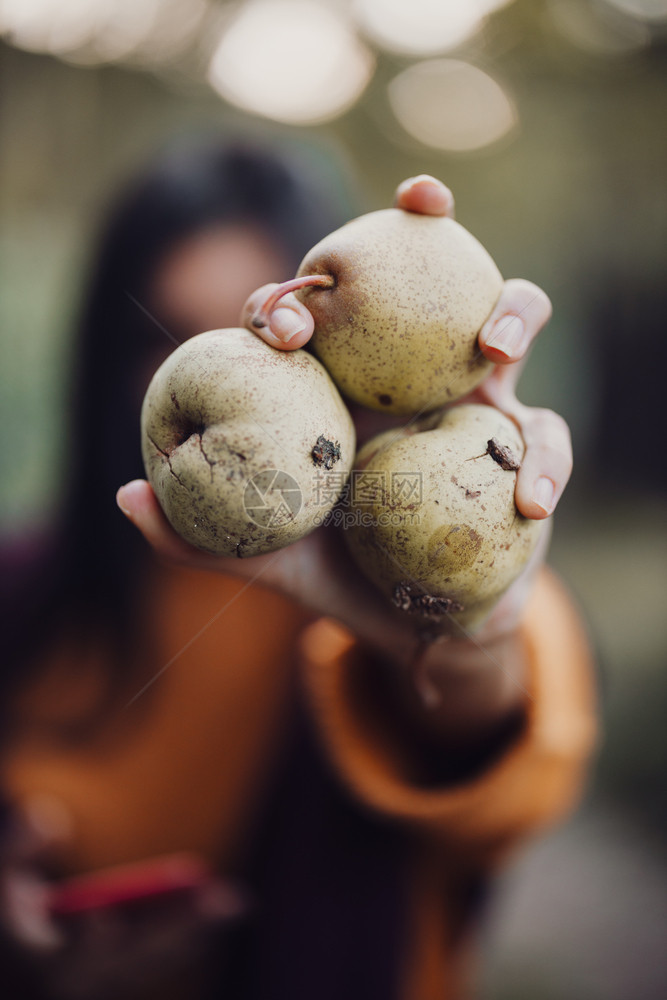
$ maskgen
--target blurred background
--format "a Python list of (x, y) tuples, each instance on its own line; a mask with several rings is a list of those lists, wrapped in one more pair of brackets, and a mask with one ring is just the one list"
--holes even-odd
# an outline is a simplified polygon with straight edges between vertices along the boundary
[(119, 182), (163, 142), (179, 133), (219, 130), (298, 141), (309, 158), (341, 161), (359, 186), (365, 209), (384, 207), (400, 179), (424, 171), (442, 178), (456, 193), (458, 219), (489, 249), (506, 277), (524, 276), (544, 287), (554, 302), (554, 319), (536, 347), (521, 385), (521, 399), (561, 411), (573, 427), (576, 471), (557, 516), (551, 560), (583, 604), (600, 659), (606, 736), (584, 806), (566, 827), (528, 850), (504, 875), (485, 935), (479, 990), (484, 1000), (626, 1000), (629, 995), (651, 1000), (667, 996), (667, 885), (665, 767), (667, 757), (666, 472), (662, 413), (666, 355), (667, 161), (667, 0), (244, 0), (0, 0), (0, 200), (1, 443), (0, 528), (11, 535), (40, 522), (58, 500), (73, 323), (97, 219)]

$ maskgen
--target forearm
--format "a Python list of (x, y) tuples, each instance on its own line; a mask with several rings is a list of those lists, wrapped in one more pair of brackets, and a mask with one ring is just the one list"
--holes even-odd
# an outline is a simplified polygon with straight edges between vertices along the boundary
[(384, 653), (373, 654), (368, 643), (354, 640), (350, 632), (325, 619), (312, 624), (304, 637), (305, 676), (311, 704), (330, 758), (356, 797), (374, 811), (438, 839), (444, 847), (485, 865), (494, 863), (521, 837), (554, 821), (570, 809), (581, 787), (581, 781), (595, 736), (595, 706), (592, 688), (590, 648), (580, 620), (564, 589), (549, 573), (540, 574), (521, 615), (518, 633), (508, 627), (504, 653), (486, 636), (485, 647), (504, 668), (525, 667), (523, 685), (529, 694), (519, 692), (514, 713), (500, 688), (484, 688), (490, 711), (467, 713), (467, 701), (453, 688), (453, 673), (448, 674), (450, 703), (431, 713), (415, 704), (404, 670)]
[(462, 759), (498, 750), (520, 730), (531, 698), (528, 679), (528, 658), (522, 626), (526, 605), (536, 585), (549, 540), (549, 532), (545, 532), (523, 574), (502, 597), (480, 631), (475, 634), (457, 632), (429, 645), (419, 643), (414, 625), (394, 617), (379, 626), (377, 615), (367, 613), (363, 629), (357, 632), (362, 641), (384, 664), (384, 682), (389, 694), (388, 709), (406, 736), (428, 747), (459, 754)]

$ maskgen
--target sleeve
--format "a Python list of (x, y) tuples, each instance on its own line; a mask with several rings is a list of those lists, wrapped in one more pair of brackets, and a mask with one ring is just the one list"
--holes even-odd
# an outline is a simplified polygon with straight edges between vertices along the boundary
[(408, 756), (374, 712), (373, 699), (363, 696), (364, 654), (349, 631), (327, 618), (311, 624), (302, 636), (302, 650), (308, 696), (328, 755), (342, 779), (356, 797), (373, 810), (450, 842), (454, 848), (483, 862), (493, 863), (520, 839), (557, 821), (573, 807), (580, 793), (597, 732), (592, 656), (586, 633), (577, 612), (562, 583), (549, 570), (542, 570), (520, 627), (529, 669), (526, 723), (514, 742), (471, 781), (444, 787), (421, 787), (411, 779)]

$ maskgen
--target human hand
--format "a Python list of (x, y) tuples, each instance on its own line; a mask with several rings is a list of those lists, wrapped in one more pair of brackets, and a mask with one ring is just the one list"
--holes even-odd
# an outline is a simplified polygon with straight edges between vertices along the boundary
[[(516, 387), (532, 344), (551, 316), (551, 304), (546, 294), (536, 285), (523, 279), (506, 280), (498, 301), (479, 334), (479, 350), (496, 366), (477, 390), (457, 402), (478, 402), (493, 405), (515, 421), (523, 434), (526, 450), (517, 478), (515, 498), (518, 509), (525, 517), (542, 519), (552, 514), (572, 472), (572, 452), (569, 430), (564, 420), (551, 410), (523, 406), (516, 398)], [(278, 285), (270, 283), (252, 293), (243, 307), (241, 321), (276, 349), (292, 350), (302, 347), (310, 340), (314, 330), (313, 318), (306, 306), (291, 293), (282, 296), (278, 306), (270, 312), (268, 324), (259, 329), (250, 321)], [(401, 182), (395, 194), (395, 206), (409, 212), (426, 215), (454, 217), (454, 199), (451, 191), (439, 181), (426, 174)], [(376, 432), (410, 420), (391, 418), (362, 411), (360, 407), (350, 407), (362, 439), (369, 425)]]
[[(271, 554), (246, 560), (213, 556), (192, 548), (178, 537), (167, 522), (148, 483), (138, 480), (119, 490), (118, 504), (159, 554), (173, 561), (260, 581), (288, 595), (317, 614), (335, 617), (368, 644), (396, 663), (413, 663), (420, 647), (420, 637), (414, 622), (394, 610), (372, 585), (362, 578), (341, 544), (338, 532), (322, 527), (290, 547)], [(519, 424), (527, 448), (517, 480), (515, 499), (521, 514), (540, 520), (552, 513), (569, 477), (571, 462), (570, 435), (563, 420), (551, 411), (526, 408), (516, 400), (515, 387), (531, 343), (550, 317), (551, 306), (544, 292), (525, 280), (507, 280), (501, 294), (479, 337), (479, 348), (496, 366), (482, 384), (462, 402), (482, 402), (496, 406)], [(545, 556), (548, 535), (547, 531), (520, 578), (506, 592), (480, 631), (473, 638), (466, 634), (457, 637), (430, 657), (445, 677), (455, 661), (465, 661), (471, 670), (470, 650), (490, 650), (515, 630), (537, 569)], [(303, 346), (313, 333), (313, 319), (307, 308), (291, 294), (286, 294), (272, 313), (267, 327), (254, 331), (275, 348), (290, 350)], [(453, 216), (454, 204), (452, 192), (434, 178), (422, 176), (405, 181), (396, 191), (395, 205), (403, 210), (425, 214)], [(357, 429), (380, 431), (406, 421), (354, 407), (352, 411)], [(247, 323), (275, 285), (261, 288), (248, 299), (241, 318)]]

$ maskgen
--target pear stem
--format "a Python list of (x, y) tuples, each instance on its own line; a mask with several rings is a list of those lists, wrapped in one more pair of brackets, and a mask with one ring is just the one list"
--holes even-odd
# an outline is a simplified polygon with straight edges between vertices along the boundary
[(269, 325), (271, 313), (281, 298), (286, 294), (304, 287), (311, 287), (332, 288), (335, 284), (334, 276), (323, 274), (298, 277), (284, 282), (272, 292), (263, 304), (253, 315), (250, 322), (254, 328), (260, 329)]

